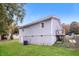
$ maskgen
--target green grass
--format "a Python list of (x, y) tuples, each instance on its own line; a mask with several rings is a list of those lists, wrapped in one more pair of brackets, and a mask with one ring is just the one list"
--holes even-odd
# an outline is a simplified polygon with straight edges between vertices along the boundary
[(62, 47), (54, 46), (48, 46), (34, 45), (23, 45), (18, 42), (18, 40), (11, 40), (9, 41), (1, 41), (0, 44), (0, 55), (3, 56), (78, 56), (79, 55), (79, 51), (78, 51), (71, 49)]

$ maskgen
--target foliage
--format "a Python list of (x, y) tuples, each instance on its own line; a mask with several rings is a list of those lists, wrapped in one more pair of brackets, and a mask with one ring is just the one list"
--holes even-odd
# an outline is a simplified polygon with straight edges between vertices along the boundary
[(74, 23), (73, 21), (70, 25), (70, 32), (72, 32), (76, 34), (79, 34), (79, 23), (74, 21)]
[(8, 3), (4, 3), (0, 4), (0, 33), (7, 32), (5, 33), (9, 32), (9, 31), (11, 28), (12, 23), (15, 22), (17, 23), (18, 21), (22, 22), (23, 18), (25, 13), (24, 14), (24, 10), (23, 5), (25, 4), (13, 3), (14, 4)]
[(53, 46), (45, 46), (41, 45), (43, 46), (39, 45), (23, 45), (18, 42), (18, 40), (11, 40), (7, 41), (1, 41), (0, 44), (0, 55), (5, 56), (79, 56), (79, 51), (75, 51), (75, 50), (68, 48), (66, 48), (62, 47), (64, 48), (60, 47), (55, 46), (57, 45)]
[(66, 34), (71, 33), (79, 34), (79, 23), (75, 21), (71, 22), (73, 23), (67, 24), (62, 24), (63, 28), (64, 29)]
[(70, 30), (70, 25), (68, 24), (64, 24), (63, 22), (62, 26), (65, 31), (66, 35)]

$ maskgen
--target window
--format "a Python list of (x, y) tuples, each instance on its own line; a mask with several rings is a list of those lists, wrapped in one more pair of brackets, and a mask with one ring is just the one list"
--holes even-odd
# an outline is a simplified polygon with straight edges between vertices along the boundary
[(41, 27), (44, 28), (44, 23), (41, 23)]

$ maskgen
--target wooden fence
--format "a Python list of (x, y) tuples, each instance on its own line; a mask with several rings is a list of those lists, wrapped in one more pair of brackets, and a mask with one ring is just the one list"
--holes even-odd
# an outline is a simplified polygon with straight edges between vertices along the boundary
[(64, 44), (68, 47), (73, 48), (79, 48), (79, 35), (76, 35), (72, 36), (66, 35), (64, 40)]

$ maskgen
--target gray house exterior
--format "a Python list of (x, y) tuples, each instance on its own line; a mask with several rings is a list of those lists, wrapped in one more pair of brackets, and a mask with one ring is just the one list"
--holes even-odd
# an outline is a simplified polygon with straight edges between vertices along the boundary
[(63, 31), (60, 21), (57, 17), (51, 16), (47, 17), (46, 17), (39, 20), (31, 23), (24, 26), (19, 27), (19, 39), (22, 44), (24, 40), (27, 40), (28, 42), (28, 44), (32, 44), (43, 45), (51, 45), (56, 44), (54, 43), (58, 40), (57, 39), (56, 35), (63, 35), (64, 34)]

